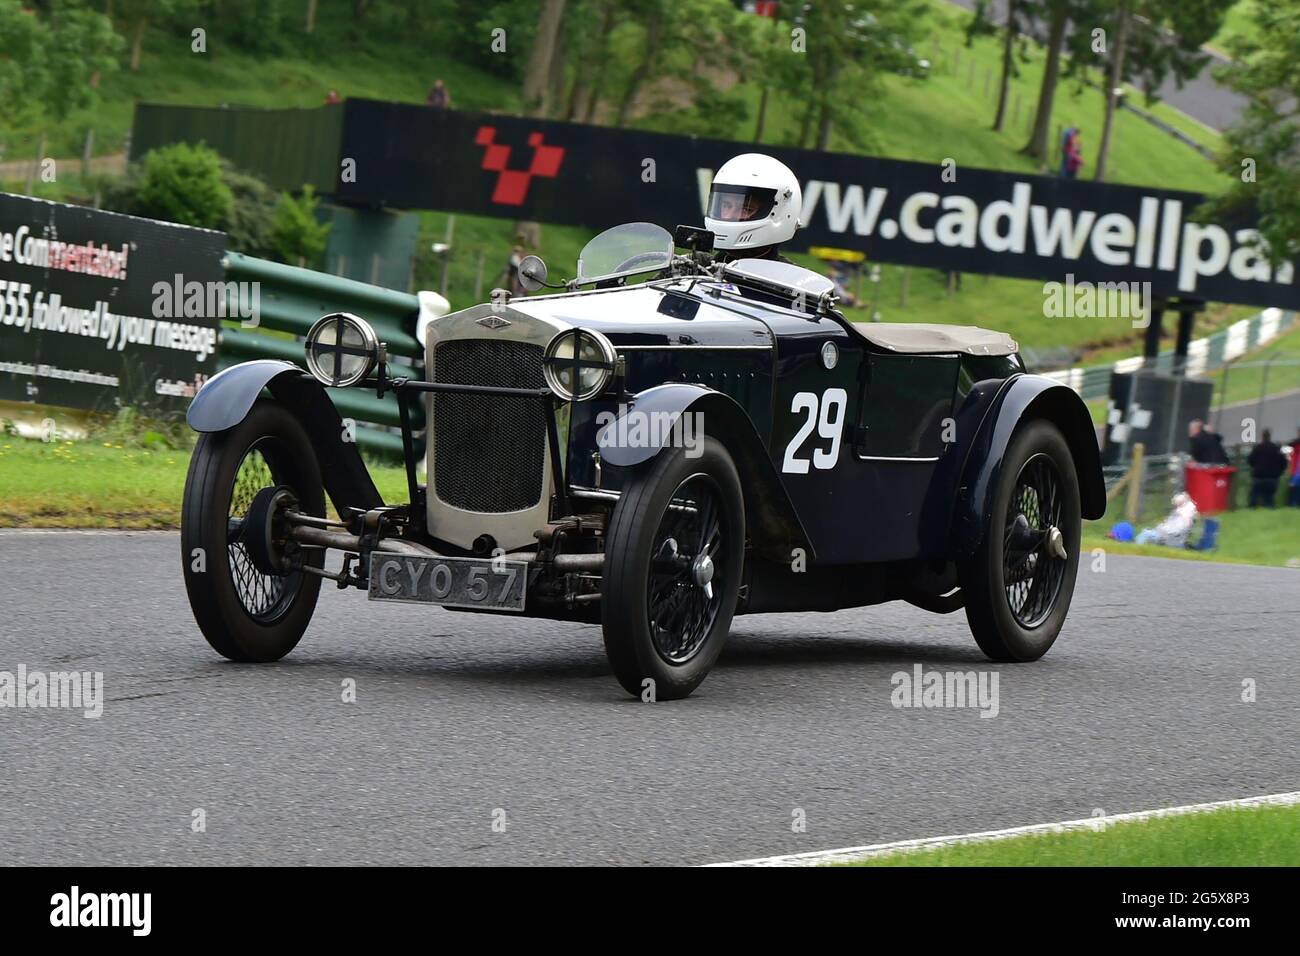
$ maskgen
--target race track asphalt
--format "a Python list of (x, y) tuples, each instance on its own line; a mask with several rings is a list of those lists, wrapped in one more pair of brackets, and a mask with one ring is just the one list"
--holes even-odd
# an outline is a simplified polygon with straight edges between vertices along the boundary
[[(316, 618), (299, 648), (279, 665), (235, 665), (209, 651), (188, 613), (175, 534), (0, 532), (0, 669), (103, 671), (106, 703), (98, 721), (74, 711), (0, 709), (0, 862), (8, 864), (694, 864), (946, 834), (1300, 789), (1300, 571), (1109, 556), (1104, 573), (1082, 568), (1071, 615), (1056, 647), (1038, 664), (988, 666), (974, 646), (961, 613), (940, 617), (902, 605), (835, 613), (741, 618), (716, 671), (687, 702), (645, 704), (624, 695), (610, 676), (596, 628), (401, 606), (371, 607), (360, 592), (323, 591)], [(996, 672), (1000, 713), (988, 720), (972, 709), (895, 709), (891, 674), (928, 669)], [(342, 702), (342, 681), (356, 680), (356, 703)], [(1256, 681), (1257, 701), (1242, 702), (1244, 680)], [(195, 809), (204, 810), (206, 830), (192, 832)], [(807, 829), (791, 828), (801, 810)]]

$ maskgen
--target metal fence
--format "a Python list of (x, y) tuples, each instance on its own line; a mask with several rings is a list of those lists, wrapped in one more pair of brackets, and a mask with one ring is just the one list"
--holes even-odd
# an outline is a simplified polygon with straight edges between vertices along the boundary
[[(1294, 325), (1297, 313), (1278, 309), (1267, 309), (1257, 315), (1237, 322), (1225, 329), (1190, 343), (1186, 363), (1186, 373), (1194, 376), (1213, 371), (1237, 360), (1251, 350), (1267, 343)], [(1145, 369), (1167, 373), (1173, 370), (1177, 358), (1172, 350), (1166, 350), (1150, 361), (1138, 356), (1119, 360), (1111, 365), (1069, 368), (1040, 373), (1069, 385), (1086, 400), (1109, 396), (1111, 375), (1115, 372), (1125, 373)]]
[[(1154, 524), (1169, 513), (1173, 495), (1184, 489), (1184, 467), (1188, 456), (1179, 454), (1142, 457), (1135, 461), (1104, 468), (1103, 472), (1109, 500), (1105, 520), (1108, 524), (1127, 519), (1137, 525), (1142, 522)], [(1122, 481), (1124, 486), (1115, 491)]]
[(1260, 361), (1231, 363), (1224, 366), (1219, 384), (1212, 420), (1217, 430), (1226, 435), (1242, 435), (1238, 440), (1252, 440), (1266, 429), (1271, 431), (1275, 440), (1284, 441), (1291, 439), (1300, 428), (1300, 354), (1279, 353)]

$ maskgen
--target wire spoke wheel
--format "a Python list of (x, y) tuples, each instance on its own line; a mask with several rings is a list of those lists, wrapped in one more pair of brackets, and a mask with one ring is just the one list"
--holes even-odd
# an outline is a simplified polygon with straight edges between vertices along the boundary
[(674, 664), (684, 664), (697, 654), (718, 616), (723, 597), (712, 581), (720, 569), (715, 565), (726, 530), (719, 505), (717, 485), (710, 477), (696, 474), (683, 481), (674, 492), (653, 539), (650, 572), (647, 584), (647, 610), (649, 627), (656, 650), (665, 661)]
[[(279, 661), (297, 645), (310, 622), (318, 597), (321, 577), (302, 569), (323, 567), (324, 549), (295, 549), (291, 556), (281, 550), (286, 532), (276, 518), (274, 487), (283, 489), (283, 501), (292, 501), (303, 514), (324, 517), (326, 505), (319, 463), (303, 424), (293, 413), (273, 400), (258, 398), (241, 421), (222, 431), (200, 434), (187, 473), (181, 517), (181, 557), (186, 590), (196, 623), (210, 647), (229, 660), (246, 663)], [(289, 571), (277, 571), (287, 556)]]
[(1061, 477), (1054, 461), (1047, 454), (1036, 454), (1027, 460), (1020, 470), (1006, 515), (1003, 535), (1003, 584), (1009, 609), (1016, 622), (1027, 629), (1038, 626), (1052, 611), (1068, 566), (1068, 559), (1053, 549), (1053, 539), (1059, 540), (1063, 522), (1064, 500)]
[(271, 623), (278, 619), (292, 603), (300, 578), (300, 572), (284, 575), (266, 574), (255, 567), (243, 539), (246, 519), (251, 505), (258, 492), (280, 482), (272, 463), (276, 458), (273, 439), (262, 438), (246, 451), (236, 470), (231, 489), (227, 523), (227, 550), (231, 577), (237, 597), (249, 616), (260, 623)]

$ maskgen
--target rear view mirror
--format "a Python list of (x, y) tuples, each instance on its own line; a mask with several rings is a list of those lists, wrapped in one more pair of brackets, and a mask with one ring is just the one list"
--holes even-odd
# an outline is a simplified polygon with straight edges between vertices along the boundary
[(519, 283), (526, 292), (535, 292), (545, 286), (548, 273), (547, 267), (543, 260), (537, 255), (528, 255), (521, 260), (519, 267)]
[(686, 248), (693, 252), (713, 252), (715, 236), (711, 231), (703, 228), (685, 225), (678, 225), (674, 232), (674, 244), (680, 248)]

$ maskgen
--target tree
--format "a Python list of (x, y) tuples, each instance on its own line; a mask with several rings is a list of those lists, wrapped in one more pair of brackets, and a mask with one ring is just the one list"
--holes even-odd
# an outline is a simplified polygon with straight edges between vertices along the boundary
[(45, 145), (43, 121), (62, 122), (73, 109), (92, 104), (98, 95), (97, 76), (115, 69), (120, 42), (106, 16), (72, 2), (64, 3), (45, 13), (22, 7), (19, 0), (0, 0), (0, 103), (4, 104), (4, 124), (12, 128), (35, 126), (40, 133), (41, 151)]
[(153, 218), (207, 228), (221, 228), (230, 213), (233, 202), (232, 192), (223, 180), (221, 160), (217, 153), (203, 144), (177, 143), (148, 152), (145, 157), (136, 199), (139, 214)]
[(1115, 33), (1114, 48), (1110, 55), (1110, 60), (1105, 91), (1105, 102), (1102, 133), (1094, 169), (1094, 179), (1099, 182), (1104, 181), (1113, 130), (1114, 118), (1125, 77), (1125, 61), (1130, 31), (1134, 21), (1134, 10), (1137, 0), (1118, 0), (1116, 7), (1117, 28)]
[(114, 0), (112, 6), (113, 16), (118, 18), (124, 27), (123, 31), (130, 45), (129, 68), (131, 72), (139, 72), (143, 54), (143, 43), (146, 31), (152, 25), (174, 22), (175, 18), (193, 7), (195, 0)]
[(1051, 145), (1049, 141), (1054, 98), (1060, 74), (1063, 41), (1072, 15), (1081, 5), (1080, 0), (1044, 0), (1048, 19), (1048, 32), (1046, 44), (1046, 60), (1036, 108), (1033, 127), (1030, 138), (1022, 152), (1036, 158), (1045, 166), (1050, 156)]
[(558, 39), (562, 23), (566, 0), (543, 0), (538, 26), (530, 50), (523, 83), (523, 108), (526, 116), (545, 116), (549, 114), (553, 61), (557, 54)]
[(645, 40), (642, 50), (642, 56), (630, 75), (626, 84), (615, 116), (614, 125), (621, 127), (625, 125), (629, 117), (631, 107), (637, 94), (651, 73), (662, 46), (664, 35), (664, 16), (657, 10), (652, 9), (646, 19), (645, 28)]
[(236, 251), (255, 257), (272, 258), (279, 254), (274, 236), (279, 196), (265, 181), (254, 175), (237, 169), (222, 159), (222, 180), (231, 191), (232, 201), (229, 212), (220, 227), (227, 235), (228, 246)]
[(881, 99), (883, 76), (889, 73), (912, 74), (920, 72), (920, 62), (912, 46), (923, 35), (926, 5), (915, 0), (879, 0), (866, 12), (847, 0), (829, 0), (805, 6), (802, 26), (806, 29), (807, 45), (806, 64), (810, 93), (800, 132), (800, 146), (805, 146), (815, 131), (815, 149), (828, 149), (832, 132), (849, 114), (866, 112), (868, 105)]
[(48, 66), (42, 54), (48, 41), (48, 28), (33, 12), (22, 8), (17, 0), (0, 0), (0, 102), (4, 103), (7, 123), (17, 124), (40, 114), (42, 97), (48, 82)]
[(275, 209), (272, 226), (272, 242), (280, 261), (295, 265), (307, 265), (316, 261), (325, 251), (331, 227), (329, 223), (322, 223), (317, 220), (316, 213), (319, 202), (311, 185), (305, 185), (299, 198), (283, 192)]
[(1300, 146), (1300, 19), (1294, 3), (1260, 3), (1252, 7), (1259, 23), (1252, 36), (1235, 38), (1228, 48), (1235, 62), (1216, 71), (1216, 78), (1248, 99), (1248, 103), (1239, 123), (1225, 132), (1226, 144), (1219, 161), (1221, 168), (1233, 178), (1233, 188), (1209, 208), (1212, 215), (1230, 215), (1252, 207), (1257, 212), (1260, 237), (1257, 246), (1274, 265), (1292, 261), (1300, 252)]
[(107, 17), (90, 9), (64, 5), (57, 8), (49, 20), (49, 30), (42, 57), (50, 66), (52, 82), (47, 85), (42, 98), (47, 113), (57, 120), (63, 120), (74, 109), (92, 104), (97, 97), (96, 76), (116, 70), (118, 55), (122, 45)]
[[(1038, 0), (1006, 0), (1006, 18), (1001, 28), (1003, 45), (996, 111), (992, 129), (998, 133), (1004, 130), (1011, 79), (1019, 75), (1015, 60), (1016, 41), (1041, 13), (1041, 6)], [(967, 46), (971, 46), (975, 37), (996, 35), (1000, 29), (991, 21), (989, 0), (976, 0), (974, 16), (967, 28)]]
[[(622, 14), (610, 39), (611, 59), (605, 66), (604, 74), (607, 84), (616, 91), (613, 123), (622, 126), (630, 122), (634, 109), (646, 107), (646, 89), (653, 87), (665, 93), (665, 107), (680, 110), (683, 91), (693, 105), (705, 98), (717, 107), (716, 73), (738, 72), (747, 59), (760, 18), (740, 12), (727, 0), (620, 0)], [(719, 118), (729, 122), (733, 114)], [(705, 67), (715, 75), (706, 74)]]
[(1095, 15), (1087, 21), (1098, 25), (1087, 33), (1081, 31), (1072, 42), (1072, 68), (1083, 68), (1092, 63), (1104, 66), (1106, 71), (1106, 92), (1102, 133), (1093, 177), (1099, 182), (1105, 179), (1109, 153), (1113, 140), (1114, 114), (1121, 100), (1123, 84), (1134, 83), (1143, 88), (1149, 102), (1171, 72), (1180, 84), (1200, 73), (1209, 59), (1200, 48), (1220, 30), (1226, 8), (1222, 0), (1111, 0), (1095, 6)]
[[(606, 76), (611, 59), (611, 35), (622, 18), (623, 11), (619, 0), (594, 0), (588, 16), (580, 15), (573, 18), (581, 27), (569, 41), (576, 67), (573, 80), (561, 118), (589, 123), (593, 122), (601, 91), (606, 88)], [(589, 27), (593, 22), (599, 25), (594, 31)]]

